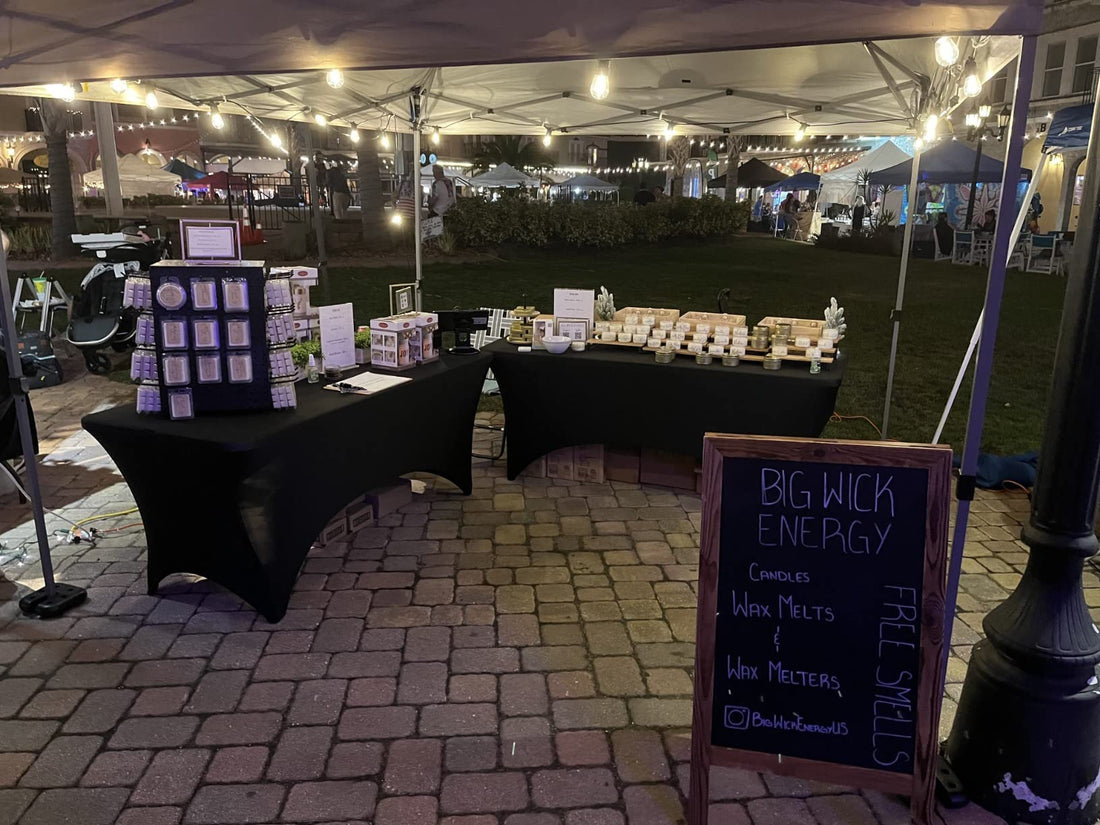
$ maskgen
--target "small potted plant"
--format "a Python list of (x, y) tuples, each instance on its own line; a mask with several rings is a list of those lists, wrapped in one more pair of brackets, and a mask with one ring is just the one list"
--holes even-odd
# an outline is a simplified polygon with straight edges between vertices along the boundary
[(366, 364), (370, 363), (370, 351), (371, 347), (369, 330), (364, 329), (356, 332), (354, 338), (356, 364)]
[(302, 340), (291, 348), (292, 360), (298, 369), (297, 380), (300, 380), (305, 377), (305, 369), (310, 355), (314, 356), (319, 370), (323, 370), (321, 349), (319, 339), (310, 339)]

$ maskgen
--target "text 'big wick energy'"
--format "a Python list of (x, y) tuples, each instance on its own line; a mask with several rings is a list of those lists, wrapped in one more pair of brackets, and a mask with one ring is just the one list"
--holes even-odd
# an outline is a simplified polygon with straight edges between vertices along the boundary
[[(877, 469), (861, 471), (821, 465), (819, 470), (760, 468), (755, 550), (720, 597), (719, 610), (738, 623), (749, 621), (743, 631), (754, 639), (755, 654), (727, 653), (724, 669), (730, 700), (746, 701), (763, 685), (793, 687), (787, 698), (807, 692), (807, 705), (815, 709), (802, 714), (793, 699), (785, 698), (783, 712), (764, 711), (740, 704), (725, 704), (722, 726), (733, 731), (768, 729), (803, 736), (852, 737), (854, 730), (865, 731), (872, 764), (895, 770), (911, 767), (915, 732), (916, 651), (919, 644), (919, 592), (890, 559), (891, 546), (903, 538), (895, 533), (895, 478), (892, 472)], [(813, 657), (829, 664), (807, 666), (796, 661), (808, 648), (792, 644), (785, 656), (782, 650), (785, 632), (805, 636), (799, 629), (835, 625), (844, 618), (859, 627), (835, 628), (828, 644), (841, 650), (854, 639), (844, 638), (877, 622), (873, 661), (848, 655), (821, 656), (822, 650), (812, 649)], [(867, 564), (884, 569), (871, 586), (875, 592), (863, 591), (875, 612), (854, 616), (838, 579), (821, 562), (823, 556), (867, 557)], [(843, 701), (824, 704), (811, 697), (828, 693), (841, 700), (854, 679), (861, 693), (872, 683), (870, 707)], [(765, 633), (774, 651), (762, 655), (759, 640)], [(851, 718), (821, 718), (824, 707)], [(870, 714), (869, 724), (853, 724), (855, 714)], [(840, 604), (829, 602), (832, 594)]]

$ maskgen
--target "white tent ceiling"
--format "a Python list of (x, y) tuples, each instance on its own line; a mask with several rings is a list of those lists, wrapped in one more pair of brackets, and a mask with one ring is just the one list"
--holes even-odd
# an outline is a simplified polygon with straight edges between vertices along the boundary
[[(1036, 32), (1041, 22), (1042, 0), (923, 1), (899, 0), (609, 0), (603, 4), (576, 0), (547, 4), (476, 0), (460, 3), (413, 3), (408, 0), (320, 0), (305, 5), (298, 0), (98, 0), (94, 24), (86, 21), (88, 7), (65, 0), (10, 0), (0, 10), (9, 48), (0, 61), (0, 83), (20, 94), (45, 92), (28, 84), (83, 82), (82, 99), (124, 101), (107, 84), (112, 77), (135, 78), (156, 86), (161, 105), (200, 109), (219, 101), (224, 113), (249, 113), (261, 118), (306, 121), (321, 113), (336, 125), (407, 130), (411, 87), (425, 88), (425, 124), (458, 134), (516, 133), (541, 134), (546, 127), (578, 134), (641, 134), (661, 130), (660, 113), (681, 133), (791, 133), (797, 117), (814, 132), (895, 134), (911, 128), (909, 105), (921, 75), (936, 81), (931, 34), (967, 34), (984, 79), (999, 70), (1016, 51), (1016, 38), (987, 36)], [(611, 95), (601, 102), (589, 98), (588, 87), (597, 58), (611, 58)], [(344, 68), (345, 86), (329, 88), (324, 69)], [(826, 44), (783, 49), (793, 43)]]

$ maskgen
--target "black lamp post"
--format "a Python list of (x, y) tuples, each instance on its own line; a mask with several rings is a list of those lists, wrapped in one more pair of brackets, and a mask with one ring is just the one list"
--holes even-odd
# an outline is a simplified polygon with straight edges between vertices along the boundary
[(1092, 825), (1100, 813), (1100, 631), (1091, 620), (1082, 589), (1083, 564), (1100, 548), (1094, 529), (1100, 485), (1100, 308), (1100, 157), (1100, 107), (1096, 107), (1092, 121), (1093, 151), (1089, 158), (1076, 247), (1071, 259), (1049, 409), (1029, 523), (1021, 534), (1030, 551), (1029, 563), (1015, 591), (986, 617), (983, 626), (987, 638), (974, 646), (956, 716), (945, 754), (973, 800), (1009, 820), (1052, 825)]
[(976, 193), (984, 140), (987, 135), (1002, 141), (1010, 120), (1010, 111), (1007, 105), (998, 113), (995, 121), (991, 119), (992, 107), (988, 102), (974, 105), (965, 117), (965, 124), (968, 128), (967, 137), (968, 141), (976, 141), (976, 154), (968, 202), (965, 229), (971, 228), (975, 204)]

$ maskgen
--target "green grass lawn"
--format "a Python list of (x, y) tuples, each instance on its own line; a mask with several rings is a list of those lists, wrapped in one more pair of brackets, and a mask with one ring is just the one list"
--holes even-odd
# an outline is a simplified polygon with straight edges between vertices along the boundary
[[(475, 306), (512, 307), (526, 302), (550, 312), (553, 287), (609, 288), (619, 306), (665, 306), (688, 310), (715, 310), (718, 290), (731, 288), (731, 311), (745, 314), (750, 324), (769, 314), (820, 318), (832, 294), (845, 306), (849, 332), (843, 348), (851, 361), (837, 401), (837, 413), (882, 420), (891, 330), (889, 315), (896, 293), (898, 261), (892, 258), (831, 251), (765, 237), (744, 236), (726, 245), (687, 245), (592, 251), (516, 252), (510, 260), (464, 264), (429, 264), (424, 271), (425, 308), (438, 309)], [(921, 260), (910, 263), (890, 429), (890, 437), (927, 443), (931, 439), (984, 298), (985, 274), (983, 269)], [(999, 454), (1039, 448), (1064, 289), (1062, 278), (1011, 271), (1000, 325), (994, 374), (982, 448)], [(387, 284), (411, 280), (412, 266), (377, 269), (332, 268), (331, 301), (354, 301), (358, 324), (388, 310)], [(969, 379), (947, 425), (944, 441), (961, 446), (969, 400)], [(827, 437), (875, 438), (874, 430), (864, 421), (849, 421), (828, 426)]]
[[(833, 294), (846, 309), (849, 333), (842, 347), (850, 361), (837, 403), (837, 413), (881, 422), (891, 333), (889, 317), (897, 287), (897, 259), (840, 252), (765, 237), (743, 236), (725, 245), (672, 245), (596, 251), (516, 251), (506, 260), (471, 263), (429, 263), (424, 270), (425, 308), (434, 309), (479, 306), (513, 307), (527, 302), (549, 312), (554, 286), (596, 288), (604, 285), (615, 294), (617, 306), (670, 306), (682, 310), (716, 310), (716, 293), (723, 288), (731, 289), (731, 311), (745, 314), (750, 324), (769, 314), (819, 318)], [(910, 263), (889, 436), (919, 442), (931, 439), (983, 300), (986, 274), (981, 268), (920, 261)], [(1009, 274), (996, 351), (995, 367), (982, 448), (1000, 454), (1039, 448), (1064, 289), (1063, 278), (1013, 271)], [(411, 254), (408, 266), (370, 267), (332, 266), (329, 302), (353, 301), (357, 324), (388, 311), (387, 284), (412, 280)], [(961, 446), (969, 397), (968, 380), (947, 426), (944, 441)], [(828, 426), (826, 436), (843, 438), (875, 438), (874, 430), (865, 422), (854, 420)], [(83, 273), (61, 273), (63, 284), (75, 286)], [(314, 304), (324, 303), (320, 289), (315, 289)]]

